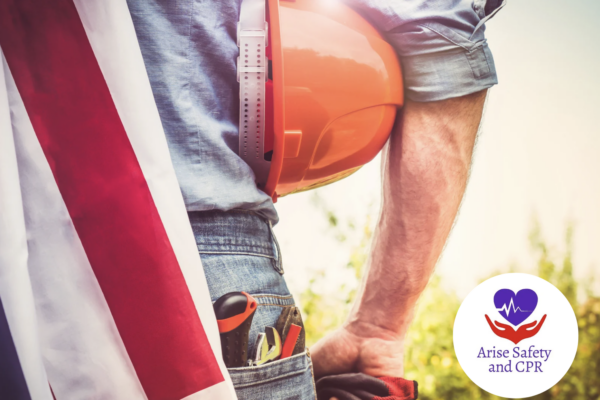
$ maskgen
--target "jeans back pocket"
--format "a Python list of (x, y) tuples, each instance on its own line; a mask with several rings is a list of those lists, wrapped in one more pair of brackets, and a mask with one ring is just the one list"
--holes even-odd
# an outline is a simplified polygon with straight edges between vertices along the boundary
[(316, 400), (316, 394), (311, 360), (308, 351), (295, 355), (282, 360), (278, 360), (259, 366), (235, 368), (228, 369), (239, 400)]

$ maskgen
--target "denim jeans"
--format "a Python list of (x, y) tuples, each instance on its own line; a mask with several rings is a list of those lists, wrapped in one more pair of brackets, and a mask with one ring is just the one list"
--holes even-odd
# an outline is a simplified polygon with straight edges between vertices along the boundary
[[(251, 327), (249, 338), (249, 354), (255, 353), (255, 342), (259, 332), (263, 332), (266, 326), (274, 327), (283, 307), (295, 304), (284, 280), (280, 252), (270, 224), (267, 220), (251, 212), (235, 211), (231, 212), (213, 211), (189, 212), (190, 219), (213, 302), (223, 295), (233, 291), (244, 291), (252, 295), (259, 303)], [(316, 399), (311, 359), (309, 353), (305, 352), (285, 359), (272, 362), (256, 367), (230, 368), (229, 372), (239, 399), (281, 400), (286, 399)]]

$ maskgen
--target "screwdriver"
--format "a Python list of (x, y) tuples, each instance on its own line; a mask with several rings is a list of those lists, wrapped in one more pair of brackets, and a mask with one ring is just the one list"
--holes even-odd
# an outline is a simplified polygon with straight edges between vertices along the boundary
[(257, 301), (250, 295), (244, 292), (230, 292), (217, 299), (213, 306), (217, 320), (221, 341), (222, 352), (224, 361), (227, 368), (242, 367), (247, 363), (248, 338), (251, 325), (257, 306)]

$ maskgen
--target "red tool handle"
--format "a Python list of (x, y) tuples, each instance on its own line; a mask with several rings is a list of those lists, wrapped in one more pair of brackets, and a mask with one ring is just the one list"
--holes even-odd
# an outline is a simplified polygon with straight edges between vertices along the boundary
[(292, 355), (293, 351), (302, 328), (299, 325), (291, 324), (287, 334), (280, 359), (286, 358)]

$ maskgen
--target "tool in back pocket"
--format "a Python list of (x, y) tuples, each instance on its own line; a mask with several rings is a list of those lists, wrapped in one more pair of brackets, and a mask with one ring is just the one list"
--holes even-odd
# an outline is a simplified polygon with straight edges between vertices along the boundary
[(241, 367), (247, 364), (248, 339), (250, 328), (257, 306), (257, 301), (251, 296), (244, 292), (230, 292), (217, 299), (213, 306), (217, 321), (220, 335), (223, 358), (227, 368)]
[(290, 306), (284, 308), (276, 324), (276, 328), (282, 338), (283, 344), (283, 353), (281, 359), (304, 352), (305, 348), (305, 336), (304, 327), (300, 311), (297, 307)]
[(282, 353), (282, 342), (278, 331), (272, 327), (265, 327), (265, 332), (258, 335), (256, 345), (256, 354), (254, 358), (254, 362), (252, 365), (258, 366), (277, 359)]

